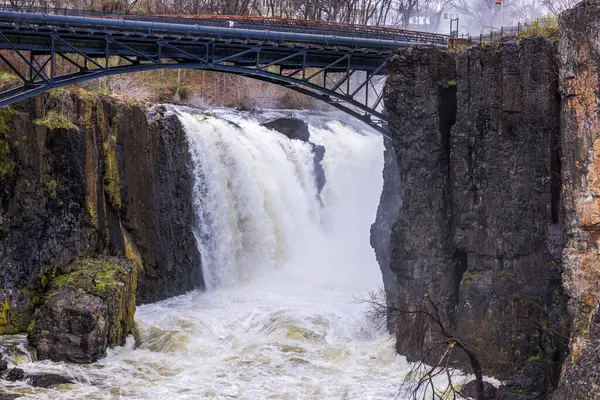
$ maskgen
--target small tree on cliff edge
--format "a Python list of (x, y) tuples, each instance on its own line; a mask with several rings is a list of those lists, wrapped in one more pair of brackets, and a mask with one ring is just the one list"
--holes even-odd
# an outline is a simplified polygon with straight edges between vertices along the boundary
[[(413, 311), (399, 308), (396, 300), (388, 298), (384, 290), (377, 292), (370, 292), (368, 298), (359, 300), (371, 304), (370, 319), (382, 325), (400, 315), (411, 315), (415, 320), (414, 328), (411, 332), (421, 345), (421, 355), (417, 361), (413, 363), (405, 381), (401, 388), (401, 392), (409, 394), (412, 399), (436, 399), (443, 400), (455, 398), (465, 398), (467, 394), (459, 389), (454, 381), (455, 370), (453, 365), (459, 355), (466, 356), (470, 364), (475, 380), (471, 386), (472, 392), (468, 394), (479, 400), (485, 400), (482, 369), (478, 358), (465, 342), (454, 336), (441, 316), (438, 306), (429, 293), (425, 294), (420, 303)], [(437, 338), (432, 340), (427, 338)]]

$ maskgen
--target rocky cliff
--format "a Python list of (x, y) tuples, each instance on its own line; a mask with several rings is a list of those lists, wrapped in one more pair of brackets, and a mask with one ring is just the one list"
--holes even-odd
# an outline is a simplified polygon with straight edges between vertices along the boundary
[[(398, 189), (402, 194), (402, 207), (392, 228), (389, 251), (389, 267), (396, 279), (386, 279), (386, 291), (400, 309), (413, 311), (426, 293), (439, 305), (443, 320), (457, 337), (466, 339), (479, 356), (486, 374), (505, 379), (518, 377), (504, 390), (507, 398), (528, 393), (529, 398), (542, 397), (556, 385), (566, 349), (566, 337), (570, 323), (561, 281), (562, 224), (560, 198), (560, 99), (557, 88), (557, 69), (556, 43), (543, 38), (513, 38), (485, 46), (477, 46), (458, 53), (450, 53), (432, 48), (415, 47), (401, 51), (391, 59), (385, 101), (400, 176)], [(410, 314), (396, 316), (397, 351), (412, 358), (419, 357), (421, 338), (410, 335), (419, 319)]]
[(561, 110), (561, 126), (563, 198), (565, 214), (566, 244), (563, 256), (564, 268), (564, 286), (570, 298), (569, 309), (573, 319), (570, 341), (570, 353), (564, 366), (559, 391), (555, 394), (554, 399), (600, 399), (600, 316), (598, 309), (600, 298), (600, 255), (598, 251), (600, 240), (600, 119), (598, 107), (600, 99), (600, 3), (596, 1), (584, 1), (578, 6), (564, 13), (560, 18), (559, 43)]
[[(137, 303), (159, 300), (203, 286), (199, 255), (190, 223), (195, 218), (191, 202), (190, 163), (185, 136), (176, 117), (167, 115), (160, 107), (150, 110), (141, 105), (80, 91), (59, 90), (16, 106), (0, 109), (0, 333), (26, 332), (35, 312), (48, 301), (50, 291), (56, 289), (56, 279), (65, 274), (76, 272), (81, 259), (111, 256), (130, 261), (137, 275)], [(122, 338), (117, 335), (109, 344), (120, 343)], [(98, 271), (101, 278), (111, 271)], [(122, 324), (125, 330), (130, 329), (129, 322)], [(122, 265), (121, 260), (106, 265)]]

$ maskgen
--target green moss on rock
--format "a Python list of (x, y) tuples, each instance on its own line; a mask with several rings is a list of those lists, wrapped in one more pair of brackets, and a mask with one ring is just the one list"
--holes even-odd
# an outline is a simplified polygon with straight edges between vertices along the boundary
[(44, 188), (46, 193), (49, 197), (53, 199), (56, 198), (57, 194), (57, 183), (54, 179), (50, 179), (44, 182)]
[[(22, 291), (15, 290), (13, 291), (4, 292), (4, 296), (0, 295), (0, 335), (5, 334), (14, 334), (26, 332), (27, 327), (33, 317), (34, 307), (31, 296)], [(16, 298), (20, 301), (13, 302)]]
[(108, 200), (115, 209), (120, 210), (122, 206), (121, 189), (120, 175), (116, 147), (116, 140), (111, 134), (103, 144), (104, 150), (104, 185)]
[(4, 326), (8, 325), (9, 321), (8, 317), (8, 313), (11, 309), (8, 299), (4, 299), (2, 303), (0, 305), (0, 326)]
[(49, 110), (43, 118), (38, 118), (33, 121), (36, 125), (44, 126), (47, 128), (52, 130), (57, 129), (77, 129), (77, 126), (70, 120), (68, 116), (55, 110)]

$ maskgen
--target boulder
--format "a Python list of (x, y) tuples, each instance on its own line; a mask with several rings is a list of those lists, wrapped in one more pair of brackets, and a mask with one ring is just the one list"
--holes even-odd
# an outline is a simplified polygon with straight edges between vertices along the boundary
[(75, 382), (72, 379), (58, 374), (48, 373), (36, 373), (34, 374), (26, 374), (25, 378), (31, 386), (44, 388), (48, 388), (59, 385), (64, 384), (71, 384)]
[(300, 140), (304, 142), (309, 142), (310, 134), (308, 124), (304, 121), (300, 119), (295, 118), (283, 117), (262, 124), (262, 126), (279, 132), (291, 139), (295, 139)]
[(36, 315), (33, 326), (28, 335), (29, 343), (36, 349), (38, 360), (64, 361), (76, 363), (91, 363), (105, 356), (107, 347), (123, 345), (126, 337), (133, 330), (133, 319), (135, 311), (135, 298), (137, 279), (137, 269), (134, 263), (111, 257), (103, 258), (82, 258), (60, 269), (61, 274), (54, 277), (51, 282), (50, 299), (41, 307)]
[(19, 368), (13, 368), (9, 370), (8, 371), (4, 377), (4, 379), (8, 380), (9, 381), (13, 381), (23, 380), (25, 376), (25, 374), (23, 370)]
[(0, 393), (0, 400), (13, 400), (22, 397), (20, 394), (14, 394)]
[[(477, 399), (476, 381), (473, 380), (464, 385), (460, 393), (461, 396), (468, 399)], [(498, 389), (490, 383), (486, 381), (483, 382), (484, 386), (484, 400), (493, 400), (497, 398), (497, 393)]]

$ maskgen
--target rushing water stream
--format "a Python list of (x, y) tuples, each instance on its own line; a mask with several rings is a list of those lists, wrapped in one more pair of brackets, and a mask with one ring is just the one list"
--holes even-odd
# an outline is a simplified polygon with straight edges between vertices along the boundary
[[(381, 275), (369, 242), (370, 225), (374, 221), (382, 185), (383, 147), (380, 136), (322, 117), (306, 117), (311, 125), (311, 141), (327, 147), (323, 163), (327, 180), (319, 200), (310, 145), (263, 128), (252, 116), (223, 111), (214, 115), (192, 114), (190, 110), (175, 110), (186, 131), (194, 164), (194, 199), (198, 212), (197, 236), (208, 292), (194, 292), (155, 304), (138, 307), (136, 317), (141, 343), (135, 350), (133, 337), (124, 347), (111, 350), (106, 358), (90, 366), (47, 362), (30, 363), (25, 357), (14, 357), (26, 371), (58, 372), (72, 376), (80, 383), (51, 389), (35, 389), (19, 383), (1, 390), (26, 394), (25, 398), (78, 399), (82, 398), (181, 399), (217, 398), (262, 399), (394, 399), (408, 366), (403, 358), (395, 355), (391, 338), (366, 320), (366, 306), (355, 299), (381, 286)], [(23, 343), (23, 337), (15, 337), (16, 343)]]

